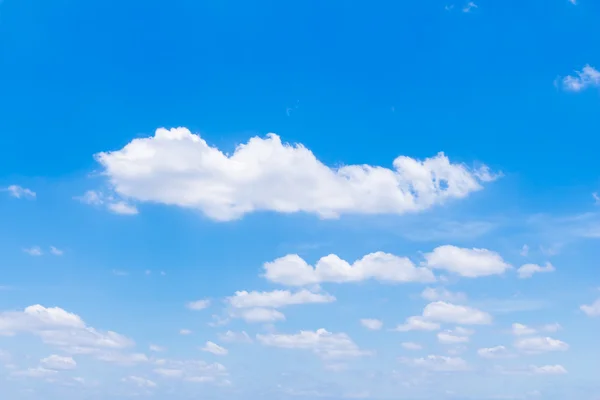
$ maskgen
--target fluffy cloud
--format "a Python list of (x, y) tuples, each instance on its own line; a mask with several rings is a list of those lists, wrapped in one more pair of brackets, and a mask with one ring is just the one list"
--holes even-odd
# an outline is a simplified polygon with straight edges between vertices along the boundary
[(458, 327), (453, 330), (447, 330), (443, 332), (439, 332), (437, 335), (438, 341), (443, 344), (454, 344), (465, 343), (470, 340), (469, 336), (475, 332), (464, 328)]
[(538, 353), (560, 351), (565, 351), (569, 349), (569, 345), (562, 341), (548, 337), (537, 336), (535, 337), (530, 337), (518, 339), (515, 343), (514, 347), (526, 353)]
[(435, 322), (429, 321), (424, 318), (420, 316), (413, 316), (406, 319), (405, 323), (397, 326), (395, 330), (400, 332), (413, 331), (432, 331), (440, 329), (440, 324)]
[(477, 352), (480, 357), (485, 358), (504, 358), (512, 356), (505, 346), (495, 346), (497, 347), (485, 348), (480, 348)]
[(537, 333), (536, 329), (527, 326), (523, 324), (517, 323), (513, 323), (512, 326), (512, 333), (517, 336), (531, 335)]
[(27, 188), (22, 187), (18, 185), (11, 185), (7, 187), (3, 189), (3, 190), (8, 192), (12, 197), (20, 199), (22, 198), (25, 199), (35, 199), (36, 197), (36, 193), (31, 190)]
[(226, 342), (231, 342), (250, 343), (253, 341), (252, 340), (248, 334), (244, 331), (240, 332), (234, 332), (230, 330), (226, 332), (219, 335), (220, 340)]
[(362, 281), (372, 279), (385, 282), (431, 282), (435, 280), (433, 273), (427, 268), (417, 267), (407, 258), (381, 252), (375, 252), (367, 255), (351, 264), (332, 254), (321, 258), (313, 268), (297, 255), (288, 255), (264, 264), (265, 278), (276, 283), (292, 286), (302, 286), (327, 282), (333, 282), (337, 283)]
[(567, 370), (561, 365), (546, 365), (544, 366), (532, 366), (530, 367), (532, 372), (532, 373), (537, 374), (550, 375), (554, 375), (567, 374)]
[(301, 331), (296, 334), (258, 334), (257, 338), (260, 343), (267, 346), (291, 349), (296, 349), (309, 350), (321, 357), (325, 359), (331, 359), (355, 357), (370, 355), (370, 352), (362, 350), (353, 342), (349, 336), (344, 333), (331, 333), (324, 329), (319, 329), (316, 331)]
[(452, 304), (446, 302), (439, 301), (428, 304), (424, 309), (422, 315), (425, 319), (438, 322), (468, 325), (481, 325), (490, 324), (492, 321), (492, 317), (487, 313), (471, 307)]
[(458, 303), (465, 302), (467, 298), (466, 294), (459, 292), (455, 293), (448, 290), (444, 288), (432, 288), (428, 287), (421, 292), (421, 297), (431, 302), (436, 301), (445, 301), (449, 302)]
[(393, 161), (394, 169), (365, 165), (348, 165), (337, 168), (330, 168), (317, 159), (311, 151), (301, 145), (284, 144), (276, 134), (270, 134), (265, 138), (253, 137), (245, 144), (239, 145), (230, 156), (209, 145), (200, 137), (183, 128), (167, 129), (159, 128), (152, 137), (134, 139), (120, 150), (95, 154), (95, 158), (102, 166), (115, 192), (125, 198), (198, 209), (210, 218), (222, 221), (237, 219), (247, 213), (264, 210), (286, 213), (304, 212), (316, 214), (323, 218), (333, 218), (345, 213), (378, 214), (385, 213), (400, 214), (424, 210), (450, 199), (464, 198), (472, 192), (482, 189), (482, 183), (496, 179), (485, 165), (474, 170), (462, 164), (454, 164), (442, 153), (424, 160), (401, 156)]
[(518, 269), (517, 271), (519, 278), (524, 279), (532, 277), (536, 273), (546, 273), (555, 271), (554, 266), (550, 263), (546, 263), (544, 267), (536, 264), (525, 264)]
[(485, 249), (472, 248), (474, 249), (461, 248), (450, 245), (444, 245), (436, 248), (430, 253), (425, 254), (425, 260), (424, 265), (430, 268), (437, 269), (442, 269), (464, 277), (472, 278), (502, 274), (512, 266), (506, 263), (498, 253)]
[(213, 342), (209, 341), (207, 341), (205, 345), (201, 350), (207, 352), (211, 353), (215, 355), (223, 356), (228, 354), (228, 350), (220, 346)]
[(201, 300), (193, 301), (187, 303), (186, 306), (188, 309), (197, 311), (205, 309), (209, 307), (211, 303), (209, 299), (205, 299)]
[(464, 359), (457, 357), (450, 357), (435, 355), (430, 355), (423, 358), (410, 359), (404, 358), (399, 359), (401, 362), (411, 366), (428, 369), (429, 370), (439, 372), (466, 371), (469, 367), (468, 364)]
[(277, 310), (264, 308), (252, 308), (250, 309), (244, 309), (238, 313), (232, 313), (231, 317), (232, 316), (241, 318), (247, 322), (252, 323), (264, 323), (280, 321), (285, 320), (285, 315)]
[(575, 75), (570, 75), (563, 78), (561, 82), (562, 88), (568, 91), (577, 92), (581, 91), (590, 87), (596, 87), (600, 86), (600, 72), (593, 67), (589, 65), (585, 65), (581, 71), (576, 71)]
[(228, 303), (235, 308), (279, 308), (291, 305), (307, 304), (314, 303), (328, 303), (337, 300), (333, 296), (326, 294), (320, 294), (311, 292), (304, 289), (294, 293), (286, 290), (277, 290), (269, 292), (255, 292), (239, 291), (227, 299)]
[(75, 196), (74, 199), (84, 204), (95, 206), (103, 206), (111, 212), (116, 214), (127, 215), (134, 215), (138, 214), (137, 208), (133, 205), (118, 199), (111, 195), (106, 195), (101, 192), (91, 190), (87, 190), (82, 196)]
[(361, 319), (360, 321), (361, 325), (370, 330), (380, 330), (383, 326), (383, 322), (379, 320), (375, 319)]
[(41, 359), (40, 363), (43, 367), (54, 370), (70, 370), (76, 368), (76, 361), (71, 357), (67, 357), (56, 355), (51, 355), (51, 356)]
[(597, 299), (595, 302), (590, 305), (582, 305), (580, 308), (585, 314), (591, 317), (595, 317), (600, 316), (600, 299)]

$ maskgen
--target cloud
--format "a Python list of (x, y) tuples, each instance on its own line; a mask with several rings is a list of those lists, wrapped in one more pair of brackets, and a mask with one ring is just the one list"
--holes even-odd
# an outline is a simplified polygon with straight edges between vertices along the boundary
[(591, 317), (595, 317), (600, 316), (600, 298), (590, 305), (584, 305), (580, 306), (581, 311), (582, 311), (587, 315)]
[(596, 87), (600, 86), (600, 72), (593, 67), (588, 64), (583, 67), (582, 71), (576, 71), (575, 75), (570, 75), (563, 78), (560, 82), (564, 90), (574, 92), (579, 92), (586, 89), (590, 87)]
[(549, 262), (544, 265), (546, 266), (542, 266), (535, 264), (525, 264), (518, 269), (517, 271), (519, 278), (523, 279), (530, 278), (536, 273), (546, 273), (555, 271), (554, 266)]
[(43, 255), (43, 252), (39, 246), (31, 246), (33, 247), (23, 249), (24, 252), (32, 256), (39, 256)]
[(422, 345), (416, 343), (410, 342), (405, 342), (401, 343), (401, 345), (404, 349), (414, 351), (420, 350), (423, 348)]
[(36, 193), (31, 190), (27, 188), (22, 187), (18, 185), (11, 185), (1, 190), (8, 192), (10, 196), (11, 196), (18, 199), (35, 199), (36, 197)]
[(439, 372), (443, 372), (464, 371), (469, 369), (468, 363), (464, 359), (457, 357), (450, 357), (435, 355), (430, 355), (423, 358), (410, 359), (406, 358), (400, 358), (400, 362), (414, 367), (423, 368), (432, 371)]
[(186, 306), (188, 309), (196, 311), (205, 309), (209, 307), (211, 303), (209, 299), (205, 299), (201, 300), (193, 301), (187, 303)]
[(64, 254), (64, 251), (57, 248), (53, 246), (50, 246), (50, 253), (56, 256), (60, 256)]
[(84, 204), (95, 206), (104, 206), (112, 213), (123, 215), (134, 215), (138, 214), (137, 208), (133, 205), (118, 199), (111, 195), (106, 195), (103, 193), (98, 191), (88, 190), (81, 196), (74, 197), (74, 199)]
[(313, 153), (302, 145), (283, 144), (278, 135), (268, 134), (266, 138), (253, 137), (245, 144), (239, 145), (231, 155), (227, 155), (215, 147), (211, 147), (199, 136), (184, 128), (165, 129), (160, 127), (152, 137), (134, 139), (120, 150), (95, 154), (95, 158), (102, 166), (115, 192), (124, 197), (146, 202), (160, 203), (201, 210), (209, 218), (220, 221), (234, 220), (248, 213), (264, 210), (285, 213), (302, 212), (316, 214), (322, 218), (335, 218), (342, 214), (401, 214), (425, 210), (448, 200), (464, 198), (471, 193), (482, 189), (482, 184), (496, 178), (485, 165), (474, 169), (461, 164), (451, 163), (443, 153), (424, 160), (401, 156), (393, 161), (394, 169), (367, 165), (347, 165), (337, 168), (330, 168), (317, 159)]
[(383, 322), (379, 320), (375, 319), (361, 319), (360, 321), (361, 325), (370, 330), (380, 330), (383, 326)]
[(19, 377), (38, 378), (47, 378), (57, 374), (58, 371), (45, 368), (41, 367), (36, 367), (20, 371), (15, 371), (11, 372), (11, 376)]
[(311, 292), (304, 289), (294, 293), (286, 290), (277, 290), (270, 292), (260, 292), (254, 291), (250, 292), (244, 291), (239, 291), (235, 292), (234, 296), (227, 298), (228, 303), (235, 308), (280, 308), (291, 305), (310, 304), (327, 303), (334, 302), (336, 298), (328, 294), (320, 294)]
[(549, 375), (554, 375), (567, 374), (567, 370), (561, 365), (546, 365), (544, 366), (532, 366), (530, 367), (532, 372), (532, 373), (536, 374)]
[(220, 346), (213, 342), (209, 341), (205, 342), (205, 346), (201, 349), (202, 351), (211, 353), (215, 355), (223, 356), (228, 354), (228, 350), (223, 347)]
[(155, 382), (145, 378), (134, 376), (129, 376), (127, 377), (122, 379), (122, 381), (127, 383), (131, 383), (141, 388), (146, 388), (148, 389), (157, 387), (157, 385)]
[(560, 340), (547, 337), (535, 336), (537, 337), (532, 337), (522, 338), (517, 340), (514, 345), (517, 349), (522, 351), (526, 353), (539, 353), (559, 351), (566, 351), (570, 348), (568, 344)]
[(156, 368), (152, 371), (161, 377), (169, 379), (175, 379), (189, 382), (200, 383), (224, 383), (228, 373), (226, 367), (219, 363), (214, 363), (210, 364), (200, 360), (181, 360), (159, 359), (154, 362)]
[(240, 332), (234, 332), (230, 330), (226, 332), (219, 335), (220, 340), (226, 342), (252, 343), (252, 340), (248, 334), (244, 331)]
[(436, 247), (431, 253), (424, 254), (425, 260), (424, 265), (430, 268), (437, 269), (442, 269), (464, 277), (472, 278), (502, 274), (512, 266), (506, 263), (498, 253), (485, 249), (472, 248), (474, 249), (461, 248), (450, 245)]
[(232, 316), (241, 318), (249, 323), (264, 323), (280, 321), (285, 320), (285, 315), (277, 310), (265, 308), (252, 308), (250, 309), (244, 309), (238, 313), (233, 313)]
[(156, 345), (151, 344), (149, 347), (149, 350), (153, 352), (163, 352), (167, 350), (163, 347)]
[(45, 368), (56, 370), (71, 370), (76, 368), (77, 364), (75, 360), (71, 357), (67, 357), (56, 355), (51, 355), (51, 356), (44, 358), (40, 360), (40, 364)]
[(189, 335), (193, 332), (191, 330), (187, 329), (180, 329), (179, 334), (182, 335)]
[(470, 338), (468, 337), (475, 332), (461, 327), (458, 327), (453, 330), (448, 330), (441, 332), (437, 334), (438, 341), (443, 344), (456, 344), (469, 342)]
[(288, 255), (264, 264), (265, 278), (270, 281), (289, 286), (302, 286), (327, 282), (339, 283), (350, 282), (357, 282), (372, 279), (384, 282), (402, 283), (407, 282), (431, 282), (436, 280), (433, 274), (428, 268), (417, 267), (407, 258), (381, 252), (371, 253), (356, 261), (352, 265), (333, 254), (320, 258), (315, 267), (309, 266), (299, 255)]
[(412, 331), (432, 331), (440, 329), (440, 324), (435, 322), (429, 321), (424, 318), (420, 316), (412, 316), (407, 318), (405, 324), (399, 325), (394, 329), (397, 331), (403, 332)]
[(466, 302), (467, 298), (466, 294), (459, 292), (455, 293), (448, 290), (444, 288), (432, 288), (428, 287), (421, 292), (421, 297), (429, 301), (444, 301), (457, 303)]
[(438, 322), (468, 325), (481, 325), (490, 324), (492, 321), (492, 317), (487, 313), (471, 307), (458, 305), (440, 301), (429, 303), (424, 309), (422, 315), (425, 319)]
[(479, 7), (473, 2), (469, 2), (463, 7), (462, 11), (466, 13), (472, 12), (470, 11)]
[(324, 329), (319, 329), (316, 331), (301, 331), (296, 334), (257, 334), (257, 340), (263, 345), (282, 348), (308, 350), (325, 359), (330, 359), (358, 357), (372, 354), (371, 352), (362, 350), (355, 344), (347, 334), (343, 333), (331, 333)]
[(505, 346), (496, 346), (489, 348), (480, 348), (477, 352), (480, 357), (485, 358), (493, 359), (498, 358), (504, 358), (511, 357), (512, 355)]
[(512, 333), (517, 336), (532, 335), (537, 333), (537, 330), (533, 328), (527, 326), (523, 324), (517, 323), (513, 323), (512, 326)]

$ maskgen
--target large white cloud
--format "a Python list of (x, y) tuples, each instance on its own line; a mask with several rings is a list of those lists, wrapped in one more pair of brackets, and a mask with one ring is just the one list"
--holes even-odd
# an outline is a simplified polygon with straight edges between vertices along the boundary
[(308, 264), (299, 255), (288, 255), (264, 264), (265, 278), (273, 282), (290, 286), (302, 286), (327, 282), (333, 282), (337, 283), (362, 281), (372, 279), (385, 282), (431, 282), (435, 280), (433, 273), (428, 268), (416, 267), (410, 259), (382, 252), (375, 252), (367, 255), (351, 264), (333, 254), (320, 258), (314, 267)]
[(472, 192), (482, 189), (482, 183), (496, 179), (486, 166), (470, 168), (463, 164), (451, 163), (443, 153), (421, 161), (402, 155), (393, 160), (393, 169), (367, 165), (347, 165), (332, 169), (319, 161), (313, 153), (302, 145), (283, 144), (278, 135), (270, 134), (265, 138), (253, 137), (245, 144), (239, 145), (230, 156), (210, 146), (199, 136), (184, 128), (165, 129), (160, 127), (152, 137), (134, 139), (119, 151), (97, 153), (95, 157), (102, 167), (117, 194), (139, 201), (159, 203), (197, 209), (212, 219), (224, 221), (239, 218), (247, 213), (264, 210), (286, 213), (303, 212), (316, 214), (323, 218), (333, 218), (345, 213), (379, 214), (386, 213), (399, 214), (424, 210), (450, 199), (464, 198)]
[(362, 350), (352, 340), (346, 333), (331, 333), (324, 329), (319, 329), (316, 331), (301, 331), (296, 334), (281, 334), (277, 333), (269, 334), (257, 334), (258, 341), (264, 345), (268, 346), (291, 349), (300, 349), (312, 351), (319, 356), (326, 359), (357, 357), (371, 354), (371, 352)]
[(458, 247), (450, 245), (444, 245), (436, 248), (430, 253), (425, 254), (425, 260), (424, 264), (430, 268), (441, 269), (451, 272), (464, 277), (473, 278), (485, 276), (502, 274), (512, 266), (506, 263), (498, 253), (485, 249), (475, 248), (471, 249)]
[(327, 303), (335, 301), (335, 297), (328, 294), (324, 294), (314, 293), (304, 289), (293, 293), (286, 290), (275, 290), (270, 292), (244, 291), (238, 291), (232, 296), (227, 299), (228, 303), (235, 308), (253, 308), (257, 307), (268, 308), (279, 308), (291, 305), (295, 305), (315, 303)]

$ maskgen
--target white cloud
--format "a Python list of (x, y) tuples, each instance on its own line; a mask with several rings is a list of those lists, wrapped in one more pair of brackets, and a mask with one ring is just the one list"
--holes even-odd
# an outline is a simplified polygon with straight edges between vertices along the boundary
[(139, 213), (138, 209), (133, 205), (127, 203), (123, 201), (119, 201), (117, 202), (108, 204), (108, 209), (114, 213), (124, 215), (135, 215)]
[(15, 371), (11, 372), (12, 376), (20, 377), (39, 378), (47, 378), (57, 374), (57, 371), (41, 367), (37, 367), (35, 368), (30, 368), (25, 370), (19, 371)]
[(209, 299), (205, 299), (201, 300), (193, 301), (187, 303), (186, 306), (188, 309), (197, 311), (205, 309), (209, 307), (211, 303)]
[(529, 253), (529, 246), (526, 244), (524, 244), (520, 252), (520, 255), (524, 257), (527, 257)]
[(124, 201), (116, 199), (111, 195), (106, 196), (104, 193), (98, 191), (88, 190), (81, 196), (74, 197), (74, 199), (84, 204), (96, 206), (105, 206), (110, 211), (116, 214), (127, 215), (135, 215), (139, 213), (135, 206)]
[(311, 292), (304, 289), (294, 293), (286, 290), (277, 290), (269, 292), (260, 292), (254, 291), (250, 292), (244, 291), (238, 291), (232, 296), (227, 299), (228, 303), (235, 308), (279, 308), (291, 305), (307, 304), (314, 303), (327, 303), (335, 301), (335, 297), (328, 294), (320, 294)]
[(568, 91), (577, 92), (581, 91), (590, 87), (596, 87), (600, 86), (600, 72), (593, 67), (589, 65), (585, 65), (582, 71), (576, 71), (575, 75), (570, 75), (563, 78), (561, 82), (563, 89)]
[(417, 267), (407, 258), (381, 252), (377, 252), (366, 255), (362, 259), (355, 261), (352, 265), (333, 254), (321, 258), (313, 268), (297, 255), (288, 255), (264, 264), (265, 278), (276, 283), (292, 286), (302, 286), (327, 282), (341, 283), (346, 282), (357, 282), (372, 279), (387, 282), (431, 282), (436, 280), (433, 274), (428, 268)]
[(485, 358), (506, 358), (512, 356), (505, 346), (497, 346), (489, 348), (480, 348), (477, 352), (480, 357)]
[(526, 353), (538, 353), (560, 351), (565, 351), (569, 349), (569, 345), (562, 341), (548, 337), (535, 336), (537, 337), (530, 337), (518, 339), (515, 343), (514, 347)]
[(587, 315), (591, 317), (595, 317), (600, 316), (600, 298), (590, 305), (584, 305), (580, 306), (581, 311), (582, 311)]
[(574, 5), (577, 5), (577, 0), (569, 0), (570, 3)]
[(167, 350), (164, 347), (152, 344), (149, 346), (149, 350), (153, 352), (163, 352)]
[(472, 330), (470, 330), (460, 327), (458, 327), (453, 330), (448, 330), (438, 333), (437, 336), (439, 342), (445, 344), (456, 344), (469, 342), (470, 338), (468, 337), (474, 333)]
[(467, 298), (466, 294), (461, 292), (454, 293), (444, 288), (432, 288), (428, 287), (421, 292), (421, 297), (429, 301), (445, 301), (457, 303), (466, 302)]
[(244, 331), (240, 332), (234, 332), (230, 330), (220, 335), (219, 336), (220, 340), (224, 341), (225, 342), (231, 342), (250, 343), (253, 341), (252, 340), (248, 334)]
[(592, 196), (594, 200), (594, 204), (596, 205), (600, 205), (600, 194), (599, 196), (598, 192), (594, 192), (593, 191)]
[(130, 377), (123, 378), (122, 381), (124, 382), (131, 383), (141, 388), (146, 388), (148, 388), (146, 389), (158, 387), (156, 383), (148, 379), (140, 377), (134, 376), (128, 376)]
[(523, 324), (517, 323), (513, 323), (512, 326), (512, 333), (517, 336), (533, 335), (533, 334), (537, 333), (537, 330), (533, 328), (527, 326)]
[(556, 323), (551, 323), (553, 324), (547, 324), (543, 326), (542, 326), (541, 330), (545, 331), (546, 332), (556, 332), (562, 329), (562, 327), (560, 324)]
[(462, 11), (466, 13), (472, 12), (470, 11), (473, 9), (479, 8), (478, 7), (473, 1), (469, 2), (463, 7)]
[(530, 366), (531, 370), (534, 374), (553, 375), (567, 374), (567, 370), (561, 365), (547, 365), (543, 366)]
[(329, 359), (355, 357), (370, 355), (371, 352), (361, 350), (346, 333), (331, 333), (324, 329), (319, 329), (316, 331), (301, 331), (296, 334), (258, 334), (257, 338), (260, 343), (267, 346), (291, 349), (297, 349), (310, 350), (322, 358)]
[(183, 380), (188, 382), (201, 383), (214, 383), (225, 382), (224, 380), (228, 375), (227, 370), (221, 363), (215, 363), (209, 364), (203, 361), (195, 360), (179, 360), (159, 359), (154, 362), (157, 367), (152, 371), (163, 378)]
[(435, 322), (429, 321), (420, 316), (412, 316), (407, 318), (405, 324), (399, 325), (394, 330), (402, 332), (411, 331), (432, 331), (440, 329), (440, 324)]
[(96, 153), (95, 158), (103, 167), (115, 192), (126, 198), (198, 209), (210, 218), (221, 221), (233, 220), (255, 211), (266, 210), (287, 213), (303, 212), (316, 214), (323, 218), (333, 218), (346, 213), (379, 214), (387, 213), (400, 214), (428, 209), (447, 200), (464, 198), (471, 193), (482, 189), (482, 183), (496, 179), (486, 166), (474, 170), (462, 164), (452, 164), (443, 153), (422, 161), (402, 156), (393, 161), (394, 169), (365, 165), (348, 165), (337, 168), (330, 168), (319, 161), (311, 151), (301, 145), (283, 144), (278, 135), (270, 134), (265, 138), (255, 137), (236, 148), (233, 154), (228, 156), (185, 128), (166, 129), (159, 128), (153, 137), (135, 139), (118, 151)]
[(50, 246), (50, 253), (57, 256), (60, 256), (64, 254), (64, 251), (57, 248), (53, 246)]
[(532, 277), (536, 273), (546, 273), (555, 271), (554, 266), (549, 262), (544, 265), (546, 266), (542, 266), (535, 264), (525, 264), (520, 267), (517, 271), (519, 278), (524, 279)]
[(502, 274), (512, 266), (506, 263), (498, 253), (486, 249), (472, 248), (474, 249), (461, 248), (450, 245), (444, 245), (436, 248), (430, 253), (425, 254), (425, 265), (430, 268), (441, 269), (457, 274), (464, 277), (472, 278)]
[(36, 197), (36, 193), (31, 190), (27, 188), (22, 187), (18, 185), (11, 185), (7, 187), (2, 190), (7, 191), (8, 191), (10, 195), (11, 196), (19, 199), (23, 198), (24, 199), (35, 199)]
[(481, 325), (490, 324), (492, 321), (492, 317), (487, 313), (471, 307), (452, 304), (446, 302), (438, 301), (428, 304), (424, 309), (422, 315), (428, 320), (445, 323), (450, 323), (468, 325)]
[(416, 343), (410, 342), (405, 342), (401, 343), (401, 345), (404, 349), (414, 351), (420, 350), (423, 348), (422, 345)]
[(285, 315), (277, 310), (264, 308), (252, 308), (250, 309), (244, 309), (238, 313), (232, 315), (232, 316), (241, 318), (250, 323), (264, 323), (280, 321), (285, 320)]
[(77, 364), (75, 360), (71, 357), (68, 357), (56, 355), (51, 355), (51, 356), (41, 359), (40, 362), (43, 367), (54, 370), (70, 370), (76, 368)]
[(410, 359), (404, 358), (399, 359), (401, 362), (415, 367), (424, 368), (433, 371), (440, 372), (463, 371), (469, 369), (468, 364), (464, 359), (457, 357), (450, 357), (435, 355), (430, 355), (423, 358)]
[(207, 341), (204, 347), (200, 350), (207, 352), (217, 355), (223, 356), (228, 354), (228, 350), (223, 347), (220, 346), (213, 342), (209, 341)]
[(380, 330), (383, 326), (383, 322), (379, 320), (375, 319), (361, 319), (360, 321), (361, 325), (370, 330)]
[(193, 332), (191, 330), (187, 329), (180, 329), (179, 334), (182, 335), (189, 335)]
[(39, 256), (43, 255), (43, 252), (39, 246), (34, 246), (32, 247), (23, 249), (24, 252), (32, 256)]

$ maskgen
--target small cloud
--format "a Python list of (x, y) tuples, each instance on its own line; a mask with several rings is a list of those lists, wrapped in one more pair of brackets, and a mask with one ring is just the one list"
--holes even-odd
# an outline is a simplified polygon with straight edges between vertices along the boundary
[(57, 248), (53, 246), (50, 246), (50, 253), (57, 256), (60, 256), (64, 254), (64, 251)]
[(594, 200), (594, 204), (596, 205), (600, 205), (600, 197), (597, 192), (593, 192), (595, 193), (592, 193), (592, 196)]
[(600, 316), (600, 298), (593, 303), (589, 305), (584, 305), (580, 306), (581, 311), (582, 311), (587, 315), (591, 317), (596, 317)]
[(576, 5), (577, 5), (577, 0), (568, 0), (571, 4)]
[(461, 10), (466, 13), (471, 12), (472, 9), (475, 9), (479, 7), (473, 2), (470, 2)]
[(414, 351), (421, 350), (422, 348), (423, 347), (419, 344), (411, 342), (405, 342), (401, 343), (401, 345), (404, 349)]
[(542, 266), (535, 264), (526, 264), (520, 267), (517, 271), (519, 278), (524, 279), (530, 278), (536, 273), (547, 273), (555, 271), (555, 267), (549, 262), (544, 265), (546, 266)]
[(116, 214), (125, 215), (136, 215), (139, 213), (137, 209), (134, 205), (127, 204), (127, 203), (123, 201), (119, 201), (117, 202), (108, 204), (108, 209), (114, 213)]
[(126, 271), (113, 269), (112, 271), (113, 275), (120, 276), (126, 276), (130, 274)]
[(107, 209), (113, 213), (123, 215), (135, 215), (139, 213), (136, 207), (122, 200), (115, 199), (112, 195), (106, 195), (100, 191), (88, 190), (81, 196), (74, 197), (74, 199), (81, 202), (81, 203), (96, 206), (101, 206), (105, 205)]
[(24, 252), (32, 256), (40, 256), (44, 254), (39, 246), (34, 246), (32, 247), (23, 249)]
[(587, 63), (581, 71), (576, 71), (574, 75), (570, 75), (563, 78), (560, 82), (564, 90), (574, 92), (579, 92), (586, 89), (590, 87), (596, 87), (600, 86), (600, 72), (596, 69), (588, 64)]
[(454, 7), (454, 4), (450, 5), (447, 5), (444, 7), (446, 11), (450, 11), (450, 10), (454, 9), (455, 5)]
[(291, 116), (291, 113), (299, 108), (299, 102), (297, 99), (295, 106), (291, 107), (287, 107), (286, 110), (286, 114), (288, 117)]
[(191, 330), (187, 329), (181, 329), (179, 332), (180, 335), (189, 335), (193, 332)]
[(20, 199), (22, 198), (25, 199), (35, 199), (36, 197), (36, 193), (31, 190), (27, 188), (22, 187), (18, 185), (11, 185), (1, 190), (9, 192), (10, 196)]
[(228, 350), (220, 346), (213, 342), (209, 341), (208, 340), (203, 348), (201, 348), (202, 351), (211, 353), (215, 355), (223, 356), (228, 354)]
[(524, 244), (520, 252), (520, 255), (524, 257), (527, 257), (529, 253), (529, 246), (526, 244)]
[(74, 197), (74, 199), (79, 201), (82, 203), (92, 205), (100, 205), (104, 204), (103, 195), (101, 192), (94, 191), (92, 190), (87, 190), (82, 196), (78, 196)]
[(149, 270), (145, 270), (145, 275), (151, 275), (151, 271)]
[(375, 319), (361, 319), (360, 321), (361, 325), (370, 330), (380, 330), (383, 326), (383, 322), (379, 320)]
[(202, 310), (208, 308), (210, 305), (210, 300), (208, 299), (204, 299), (202, 300), (192, 301), (187, 303), (186, 306), (188, 309), (198, 311), (198, 310)]
[(153, 352), (164, 352), (166, 349), (163, 347), (156, 345), (151, 344), (149, 347), (149, 350)]

